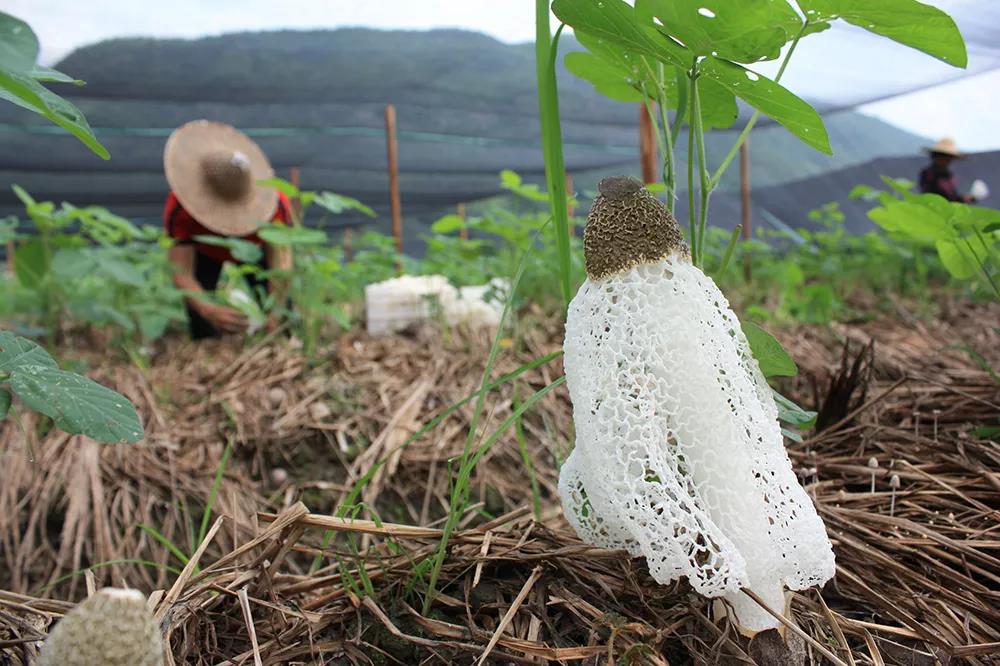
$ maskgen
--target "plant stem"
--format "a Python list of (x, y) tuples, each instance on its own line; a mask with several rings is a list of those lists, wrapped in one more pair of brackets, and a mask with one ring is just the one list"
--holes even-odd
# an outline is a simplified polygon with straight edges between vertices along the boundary
[(565, 304), (569, 303), (572, 296), (568, 209), (565, 188), (565, 173), (555, 65), (558, 43), (564, 24), (560, 25), (554, 37), (550, 34), (549, 19), (549, 0), (536, 0), (536, 38), (535, 47), (536, 71), (543, 153), (547, 185), (556, 243), (560, 285)]
[(742, 228), (742, 224), (738, 224), (732, 232), (719, 269), (716, 274), (716, 279), (722, 278), (730, 262)]
[(697, 266), (704, 266), (705, 236), (707, 223), (709, 196), (711, 192), (709, 188), (704, 142), (704, 131), (701, 112), (700, 99), (698, 88), (698, 82), (697, 61), (692, 68), (692, 106), (693, 126), (688, 129), (693, 132), (696, 141), (699, 173), (700, 179), (700, 197)]
[[(689, 225), (692, 261), (697, 267), (699, 253), (696, 220), (697, 215), (696, 208), (694, 170), (695, 154), (695, 147), (694, 116), (695, 106), (692, 102), (689, 106), (688, 133), (687, 168), (688, 187)], [(695, 78), (693, 77), (696, 60), (689, 77), (689, 84), (691, 88), (692, 101), (697, 94)]]
[[(755, 111), (742, 131), (734, 144), (712, 177), (709, 183), (710, 190), (714, 190), (718, 185), (723, 175), (737, 155), (742, 145), (761, 115), (761, 111)], [(807, 20), (803, 24), (793, 40), (789, 49), (785, 55), (774, 79), (775, 83), (779, 82), (795, 50), (798, 43), (811, 23)]]

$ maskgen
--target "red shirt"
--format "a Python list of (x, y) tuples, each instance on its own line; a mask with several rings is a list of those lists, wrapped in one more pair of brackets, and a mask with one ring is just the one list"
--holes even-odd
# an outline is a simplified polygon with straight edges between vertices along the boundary
[[(183, 207), (174, 193), (170, 192), (164, 210), (163, 217), (166, 234), (180, 244), (193, 244), (196, 251), (220, 263), (227, 261), (237, 263), (228, 248), (203, 243), (193, 240), (195, 236), (206, 235), (220, 237), (224, 236), (205, 227), (191, 216)], [(280, 224), (287, 224), (291, 223), (290, 202), (286, 195), (279, 192), (277, 206), (271, 221)], [(255, 232), (240, 238), (263, 247), (265, 242)]]

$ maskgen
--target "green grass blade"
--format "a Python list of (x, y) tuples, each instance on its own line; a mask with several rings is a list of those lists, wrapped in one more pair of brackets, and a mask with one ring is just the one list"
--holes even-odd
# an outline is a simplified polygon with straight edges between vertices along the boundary
[(189, 558), (183, 551), (170, 540), (153, 527), (145, 524), (139, 524), (138, 527), (155, 540), (162, 545), (185, 565), (187, 565)]
[[(501, 317), (482, 376), (472, 420), (460, 460), (460, 469), (464, 468), (469, 459), (481, 416), (493, 367), (500, 350), (500, 341), (503, 336), (505, 326), (510, 318), (513, 303), (527, 264), (527, 258), (536, 243), (538, 234), (541, 234), (552, 220), (550, 219), (533, 235), (526, 251), (521, 255)], [(458, 482), (454, 485), (449, 506), (449, 514), (434, 559), (423, 607), (424, 615), (428, 613), (435, 594), (435, 588), (445, 558), (448, 541), (460, 518), (465, 509), (468, 490), (466, 477), (464, 486)]]
[(740, 232), (742, 231), (742, 225), (738, 223), (732, 232), (728, 243), (720, 266), (715, 276), (716, 280), (720, 279), (725, 273), (731, 260), (733, 254), (737, 243), (739, 239)]
[[(519, 449), (525, 468), (528, 472), (532, 495), (532, 499), (533, 515), (537, 521), (541, 521), (541, 499), (539, 486), (535, 470), (527, 445), (522, 419), (519, 415), (515, 422), (515, 432)], [(516, 413), (520, 409), (521, 405), (520, 394), (517, 385), (515, 385), (513, 399), (513, 405)]]
[(231, 438), (227, 443), (218, 467), (202, 517), (197, 540), (193, 547), (196, 548), (202, 543), (207, 533), (213, 510), (218, 494), (222, 479), (232, 453), (233, 443)]
[(559, 37), (565, 25), (561, 24), (554, 38), (550, 33), (549, 15), (550, 11), (549, 0), (536, 0), (536, 36), (535, 51), (541, 134), (547, 186), (556, 242), (559, 279), (564, 301), (567, 305), (572, 297), (568, 210), (565, 186), (565, 173), (558, 94), (555, 66)]

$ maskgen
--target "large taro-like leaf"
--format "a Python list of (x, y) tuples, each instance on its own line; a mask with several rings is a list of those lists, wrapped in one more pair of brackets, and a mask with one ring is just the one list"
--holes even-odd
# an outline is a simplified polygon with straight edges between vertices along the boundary
[[(635, 54), (653, 57), (666, 64), (686, 71), (694, 66), (696, 56), (692, 51), (643, 20), (631, 6), (621, 0), (554, 0), (553, 11), (566, 24)], [(819, 115), (810, 105), (780, 85), (733, 62), (712, 56), (702, 57), (697, 66), (699, 72), (764, 114), (775, 120), (809, 145), (827, 154), (831, 153), (827, 132)]]
[(712, 56), (743, 63), (774, 59), (780, 56), (782, 46), (801, 29), (803, 21), (786, 0), (637, 0), (635, 7), (641, 21), (652, 23), (652, 18), (658, 19), (658, 29), (682, 43), (697, 55)]
[(9, 373), (20, 367), (31, 366), (57, 367), (55, 360), (40, 346), (32, 341), (14, 334), (8, 331), (0, 331), (0, 373)]
[(85, 377), (44, 365), (19, 366), (11, 374), (9, 383), (12, 390), (25, 405), (53, 419), (57, 426), (68, 433), (84, 435), (104, 443), (138, 442), (143, 436), (143, 430), (134, 407), (127, 398)]
[(964, 41), (953, 19), (940, 9), (914, 0), (796, 0), (809, 22), (815, 22), (841, 19), (876, 34), (887, 37), (897, 42), (921, 51), (954, 66), (965, 67), (967, 63), (967, 54)]

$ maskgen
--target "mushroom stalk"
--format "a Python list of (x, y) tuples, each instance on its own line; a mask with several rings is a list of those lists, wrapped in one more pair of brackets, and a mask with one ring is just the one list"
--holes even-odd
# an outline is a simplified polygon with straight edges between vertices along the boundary
[(734, 313), (714, 282), (693, 264), (675, 220), (652, 194), (632, 177), (603, 179), (586, 224), (584, 246), (588, 277), (569, 306), (566, 325), (565, 366), (576, 426), (576, 446), (560, 471), (559, 492), (567, 518), (584, 542), (645, 557), (652, 576), (662, 584), (685, 576), (696, 591), (708, 597), (723, 597), (730, 603), (743, 630), (749, 633), (779, 626), (777, 621), (740, 590), (751, 589), (773, 609), (785, 609), (785, 589), (798, 590), (821, 584), (834, 575), (834, 556), (824, 525), (796, 477), (785, 451), (773, 398)]

